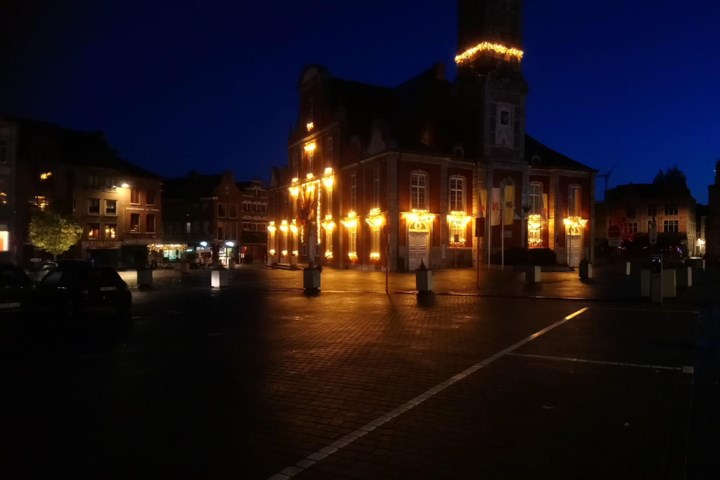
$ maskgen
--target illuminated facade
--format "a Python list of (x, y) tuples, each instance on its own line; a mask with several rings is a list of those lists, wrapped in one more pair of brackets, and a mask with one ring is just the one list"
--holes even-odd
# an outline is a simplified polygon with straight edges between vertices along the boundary
[(15, 125), (0, 119), (0, 261), (15, 261), (19, 253), (18, 242), (19, 238), (17, 230), (15, 183), (16, 175), (15, 152), (17, 141), (17, 131)]
[[(169, 263), (185, 260), (193, 266), (229, 265), (240, 261), (241, 246), (242, 212), (245, 197), (235, 181), (231, 171), (208, 175), (192, 171), (187, 176), (165, 179), (163, 192), (164, 230), (163, 243), (168, 247), (158, 246), (162, 262)], [(176, 248), (177, 244), (184, 248)]]
[[(660, 184), (625, 184), (607, 190), (602, 206), (602, 224), (597, 225), (598, 237), (614, 247), (622, 246), (631, 251), (637, 246), (635, 253), (640, 253), (649, 243), (650, 230), (654, 228), (657, 235), (657, 245), (664, 250), (669, 246), (673, 245), (685, 250), (689, 255), (697, 251), (698, 233), (696, 222), (696, 202), (686, 185), (679, 188)], [(612, 244), (613, 240), (610, 234), (617, 231), (617, 243)]]
[(3, 124), (12, 126), (17, 135), (9, 150), (6, 143), (5, 153), (16, 166), (15, 173), (16, 232), (11, 243), (16, 263), (26, 264), (34, 257), (49, 257), (49, 253), (35, 250), (26, 237), (32, 212), (51, 210), (74, 218), (83, 228), (82, 240), (62, 256), (68, 258), (92, 258), (99, 262), (116, 266), (132, 266), (148, 262), (148, 245), (157, 241), (161, 234), (160, 178), (118, 157), (101, 133), (72, 130), (51, 123), (28, 119), (6, 118)]
[[(509, 249), (546, 248), (553, 250), (559, 263), (578, 264), (584, 255), (592, 260), (592, 205), (595, 170), (553, 151), (525, 133), (525, 99), (528, 90), (522, 73), (521, 0), (502, 1), (459, 0), (458, 19), (457, 77), (453, 83), (445, 79), (443, 65), (434, 65), (394, 89), (334, 78), (323, 66), (308, 66), (301, 74), (299, 83), (300, 109), (288, 145), (288, 165), (273, 170), (270, 192), (272, 230), (268, 238), (269, 264), (320, 264), (362, 269), (414, 270), (422, 263), (431, 268), (461, 267), (499, 262)], [(282, 225), (296, 225), (297, 234), (278, 232)], [(579, 228), (567, 226), (574, 217)]]

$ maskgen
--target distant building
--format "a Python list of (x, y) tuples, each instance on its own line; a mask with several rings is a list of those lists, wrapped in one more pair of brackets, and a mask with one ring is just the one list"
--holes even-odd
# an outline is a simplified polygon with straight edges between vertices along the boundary
[(193, 172), (184, 177), (165, 179), (163, 192), (164, 232), (163, 242), (153, 246), (159, 263), (189, 260), (195, 265), (209, 266), (218, 264), (229, 266), (232, 262), (237, 263), (239, 259), (239, 249), (241, 226), (241, 217), (239, 209), (243, 200), (243, 194), (235, 182), (232, 172), (226, 171), (220, 174), (205, 175)]
[(17, 145), (17, 133), (16, 124), (0, 119), (0, 261), (15, 261), (21, 253), (22, 239), (17, 222), (16, 189), (16, 157), (15, 152)]
[(596, 171), (549, 148), (525, 133), (525, 101), (528, 89), (521, 70), (522, 50), (522, 2), (463, 0), (458, 1), (458, 73), (455, 82), (446, 81), (442, 65), (435, 65), (398, 86), (387, 88), (333, 77), (326, 68), (314, 64), (303, 69), (298, 84), (300, 98), (297, 122), (288, 141), (288, 165), (273, 169), (269, 195), (271, 214), (268, 230), (268, 264), (321, 264), (362, 269), (416, 270), (421, 264), (431, 268), (472, 266), (476, 262), (497, 264), (525, 249), (552, 249), (558, 263), (577, 266), (584, 256), (592, 260), (594, 179)]
[(240, 246), (240, 262), (245, 263), (260, 263), (266, 261), (267, 253), (267, 240), (268, 210), (269, 202), (267, 189), (261, 180), (252, 180), (236, 183), (241, 193), (240, 219), (241, 223)]
[(609, 240), (614, 236), (619, 236), (620, 242), (624, 245), (635, 243), (639, 246), (652, 244), (653, 228), (656, 233), (656, 245), (663, 248), (678, 247), (685, 249), (687, 253), (692, 254), (696, 251), (697, 244), (696, 215), (696, 202), (686, 186), (672, 186), (654, 184), (625, 184), (608, 190), (603, 205), (604, 215), (603, 224), (597, 226), (600, 237)]
[(121, 158), (107, 143), (102, 132), (86, 132), (67, 128), (43, 121), (7, 117), (0, 120), (0, 139), (5, 146), (0, 146), (0, 155), (4, 155), (6, 170), (0, 169), (1, 183), (9, 180), (2, 172), (14, 171), (14, 187), (7, 189), (8, 206), (14, 203), (14, 212), (9, 223), (14, 231), (9, 234), (10, 249), (16, 262), (25, 263), (34, 257), (49, 255), (35, 249), (28, 241), (28, 228), (33, 211), (51, 210), (72, 217), (83, 226), (83, 236), (79, 243), (63, 256), (74, 258), (92, 258), (99, 262), (117, 266), (131, 266), (148, 263), (148, 246), (161, 237), (160, 177)]
[(708, 220), (707, 224), (706, 243), (705, 247), (708, 259), (715, 265), (720, 265), (720, 160), (717, 160), (715, 168), (715, 174), (714, 183), (708, 186), (708, 207), (707, 212)]

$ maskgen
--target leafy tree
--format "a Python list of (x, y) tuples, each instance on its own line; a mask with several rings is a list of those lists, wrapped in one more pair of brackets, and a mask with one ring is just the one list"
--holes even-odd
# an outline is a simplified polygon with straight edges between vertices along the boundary
[(687, 180), (685, 175), (676, 164), (664, 171), (660, 170), (656, 175), (652, 184), (668, 187), (687, 189)]
[(48, 252), (52, 254), (54, 259), (59, 255), (71, 248), (81, 238), (83, 230), (81, 226), (73, 219), (54, 212), (38, 212), (33, 214), (29, 228), (29, 239), (32, 245), (40, 249)]

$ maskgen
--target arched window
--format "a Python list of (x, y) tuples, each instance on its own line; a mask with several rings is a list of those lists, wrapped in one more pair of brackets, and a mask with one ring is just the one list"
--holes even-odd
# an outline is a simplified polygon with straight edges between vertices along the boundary
[(465, 178), (461, 176), (451, 176), (449, 180), (449, 211), (465, 211), (465, 197), (464, 193), (465, 187)]
[(427, 174), (420, 171), (415, 171), (411, 173), (410, 189), (411, 187), (410, 196), (410, 206), (412, 210), (428, 210), (427, 199)]

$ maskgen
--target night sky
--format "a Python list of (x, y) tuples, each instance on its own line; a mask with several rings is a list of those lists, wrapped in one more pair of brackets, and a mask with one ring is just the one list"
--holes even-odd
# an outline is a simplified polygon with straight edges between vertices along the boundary
[[(71, 1), (2, 0), (0, 10), (0, 111), (55, 122), (63, 126), (91, 131), (102, 130), (123, 158), (164, 176), (182, 176), (192, 169), (208, 174), (233, 169), (237, 180), (269, 179), (270, 166), (286, 164), (288, 131), (297, 118), (297, 81), (304, 65), (323, 63), (335, 77), (394, 87), (437, 62), (446, 63), (448, 79), (455, 77), (456, 2), (451, 0), (220, 1), (116, 0)], [(689, 3), (672, 0), (608, 0), (596, 3), (571, 0), (525, 0), (523, 70), (529, 85), (527, 131), (550, 147), (604, 173), (613, 168), (608, 185), (651, 182), (657, 172), (677, 164), (684, 171), (695, 199), (704, 204), (720, 150), (720, 1), (702, 0)]]

